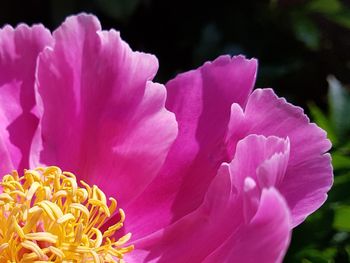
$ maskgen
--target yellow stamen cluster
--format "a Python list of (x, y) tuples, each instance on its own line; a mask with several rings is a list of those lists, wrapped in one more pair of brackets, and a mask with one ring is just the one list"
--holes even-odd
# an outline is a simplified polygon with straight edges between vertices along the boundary
[(123, 262), (123, 255), (133, 250), (133, 246), (124, 246), (131, 236), (130, 232), (117, 240), (112, 237), (116, 231), (122, 228), (125, 217), (123, 210), (119, 209), (119, 221), (103, 232), (99, 229), (115, 211), (117, 207), (116, 199), (110, 198), (110, 203), (108, 207), (105, 194), (95, 185), (91, 187), (81, 180), (82, 187), (78, 186), (75, 176), (71, 173), (61, 171), (57, 166), (32, 170), (25, 170), (24, 175), (20, 177), (17, 172), (4, 176), (1, 183), (2, 189), (0, 196), (0, 262)]

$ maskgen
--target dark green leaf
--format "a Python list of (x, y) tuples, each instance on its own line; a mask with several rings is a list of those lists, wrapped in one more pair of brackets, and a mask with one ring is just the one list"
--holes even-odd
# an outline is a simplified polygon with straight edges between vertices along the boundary
[(350, 10), (348, 9), (346, 9), (336, 14), (326, 16), (329, 17), (327, 18), (338, 24), (344, 27), (349, 28), (350, 28)]
[(310, 11), (326, 14), (333, 14), (340, 11), (342, 9), (342, 5), (340, 1), (336, 0), (313, 0), (308, 3), (307, 8)]
[(335, 216), (333, 224), (333, 227), (338, 230), (343, 231), (350, 231), (350, 206), (348, 206), (342, 205), (344, 206), (340, 206), (335, 209)]
[(125, 20), (129, 18), (131, 16), (138, 5), (140, 1), (141, 0), (95, 0), (96, 3), (103, 12), (107, 15), (115, 19)]
[(296, 37), (301, 41), (309, 48), (313, 50), (317, 50), (319, 48), (320, 44), (320, 38), (321, 34), (318, 28), (314, 22), (303, 14), (298, 13), (294, 15), (293, 20), (293, 26)]
[(332, 161), (334, 169), (350, 169), (350, 156), (346, 156), (338, 153), (339, 152), (336, 152), (332, 154)]
[(336, 135), (332, 126), (332, 124), (328, 118), (314, 103), (310, 103), (309, 106), (310, 112), (313, 119), (319, 126), (327, 132), (328, 139), (329, 138), (332, 142), (333, 144), (337, 144), (338, 139), (337, 139)]
[(329, 85), (329, 97), (330, 117), (334, 128), (340, 143), (341, 142), (347, 141), (346, 135), (350, 130), (350, 120), (349, 116), (350, 112), (350, 94), (334, 76), (330, 76), (327, 78)]

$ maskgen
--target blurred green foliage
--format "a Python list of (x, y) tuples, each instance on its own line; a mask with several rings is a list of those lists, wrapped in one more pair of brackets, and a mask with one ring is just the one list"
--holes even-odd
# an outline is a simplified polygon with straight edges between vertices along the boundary
[(295, 32), (296, 37), (307, 45), (311, 49), (316, 50), (320, 48), (321, 39), (322, 35), (322, 30), (317, 23), (313, 17), (315, 15), (320, 15), (325, 18), (338, 24), (345, 27), (350, 28), (350, 8), (349, 8), (339, 0), (311, 0), (300, 6), (295, 7), (291, 13), (293, 23), (293, 27)]

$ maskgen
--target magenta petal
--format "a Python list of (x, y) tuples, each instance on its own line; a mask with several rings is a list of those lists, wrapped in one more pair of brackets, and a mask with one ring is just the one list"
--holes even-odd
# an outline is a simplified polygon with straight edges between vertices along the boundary
[[(329, 150), (331, 145), (324, 131), (309, 121), (303, 110), (288, 103), (283, 99), (277, 97), (271, 89), (258, 89), (252, 93), (243, 112), (239, 105), (234, 104), (231, 109), (231, 117), (229, 127), (228, 138), (229, 152), (233, 155), (238, 141), (250, 134), (259, 134), (267, 136), (277, 136), (283, 138), (289, 138), (290, 142), (290, 152), (288, 164), (283, 180), (279, 183), (278, 188), (281, 193), (285, 198), (291, 210), (294, 227), (304, 220), (306, 216), (310, 214), (322, 205), (327, 196), (327, 192), (330, 188), (333, 180), (332, 173), (332, 169), (329, 155), (324, 153)], [(264, 164), (272, 168), (269, 164)], [(263, 169), (259, 172), (263, 173)]]
[[(223, 165), (210, 187), (207, 195), (202, 205), (196, 210), (164, 229), (159, 230), (153, 234), (142, 239), (134, 242), (136, 250), (130, 254), (131, 257), (139, 260), (139, 262), (202, 262), (206, 256), (228, 237), (232, 229), (241, 223), (240, 219), (241, 203), (236, 197), (236, 192), (231, 182), (229, 171), (227, 165)], [(231, 220), (230, 216), (233, 210), (236, 210), (236, 217)]]
[[(244, 106), (254, 84), (257, 66), (257, 60), (248, 60), (241, 56), (236, 57), (222, 56), (211, 63), (207, 63), (198, 69), (181, 74), (166, 84), (168, 95), (166, 107), (175, 113), (179, 126), (179, 134), (169, 154), (160, 174), (142, 196), (137, 200), (126, 211), (132, 224), (130, 230), (137, 235), (146, 235), (166, 225), (198, 207), (202, 200), (212, 179), (223, 161), (228, 161), (224, 141), (232, 103), (237, 103)], [(158, 220), (153, 220), (156, 215)]]
[(168, 91), (167, 106), (176, 116), (179, 126), (179, 134), (170, 152), (162, 171), (169, 176), (176, 178), (181, 185), (180, 193), (177, 193), (176, 203), (174, 208), (179, 217), (182, 213), (192, 211), (202, 200), (207, 188), (222, 162), (229, 160), (225, 150), (224, 140), (228, 125), (231, 103), (237, 103), (244, 106), (255, 83), (257, 64), (256, 59), (248, 60), (241, 56), (234, 57), (222, 56), (211, 63), (207, 63), (198, 69), (179, 75), (173, 80), (169, 81), (166, 86)]
[(280, 138), (273, 136), (267, 137), (255, 135), (250, 135), (238, 142), (234, 158), (230, 164), (230, 169), (235, 179), (233, 179), (238, 190), (243, 191), (245, 180), (248, 177), (252, 178), (255, 182), (258, 182), (259, 189), (277, 186), (283, 179), (288, 162), (289, 152), (289, 140)]
[(284, 200), (278, 192), (273, 188), (263, 190), (260, 203), (257, 212), (250, 222), (242, 227), (231, 235), (231, 237), (214, 252), (206, 258), (205, 263), (224, 262), (241, 262), (248, 263), (265, 262), (274, 263), (282, 262), (285, 253), (288, 247), (290, 239), (290, 229), (291, 225), (288, 208)]
[(138, 195), (149, 183), (158, 172), (177, 133), (175, 116), (164, 108), (166, 94), (164, 86), (150, 82), (156, 72), (158, 65), (157, 59), (151, 55), (135, 52), (122, 40), (116, 31), (101, 31), (100, 24), (95, 17), (85, 14), (68, 18), (54, 33), (55, 46), (40, 55), (38, 66), (38, 90), (41, 102), (41, 125), (36, 137), (37, 142), (42, 144), (32, 151), (41, 151), (40, 160), (31, 160), (35, 163), (43, 163), (47, 165), (59, 165), (62, 169), (74, 172), (82, 179), (91, 184), (98, 184), (107, 195), (117, 197), (121, 207)]
[(229, 165), (233, 183), (240, 193), (243, 193), (245, 222), (249, 222), (256, 212), (260, 200), (261, 192), (264, 188), (277, 187), (283, 179), (288, 162), (289, 154), (289, 140), (280, 138), (273, 136), (266, 137), (261, 135), (260, 136), (252, 134), (238, 142), (234, 158)]
[(284, 254), (288, 245), (290, 235), (289, 212), (285, 203), (274, 189), (264, 190), (257, 211), (250, 222), (245, 223), (242, 207), (242, 195), (238, 195), (231, 178), (235, 175), (230, 174), (228, 165), (224, 164), (210, 186), (203, 203), (198, 209), (166, 228), (135, 242), (136, 251), (130, 254), (131, 258), (137, 259), (142, 262), (256, 262), (257, 256), (267, 260), (262, 262), (278, 262)]
[(38, 124), (38, 118), (31, 113), (35, 108), (35, 103), (34, 88), (36, 64), (38, 54), (43, 50), (45, 46), (51, 44), (51, 37), (50, 32), (40, 25), (30, 27), (22, 24), (14, 29), (10, 26), (6, 26), (0, 30), (0, 132), (1, 143), (0, 148), (0, 156), (1, 160), (0, 171), (1, 176), (9, 172), (13, 169), (21, 170), (29, 167), (29, 151), (35, 130)]

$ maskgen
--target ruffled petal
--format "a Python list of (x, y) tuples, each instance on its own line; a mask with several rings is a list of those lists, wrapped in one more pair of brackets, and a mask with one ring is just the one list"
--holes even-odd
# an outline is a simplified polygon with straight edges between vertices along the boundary
[(32, 163), (42, 163), (48, 165), (57, 165), (64, 169), (72, 172), (90, 184), (97, 184), (107, 195), (116, 197), (121, 205), (125, 205), (138, 195), (145, 188), (158, 172), (163, 163), (168, 150), (177, 133), (177, 127), (174, 115), (164, 108), (166, 94), (164, 86), (150, 82), (157, 70), (158, 64), (157, 59), (151, 55), (132, 51), (128, 45), (121, 40), (118, 31), (102, 31), (98, 20), (93, 16), (83, 14), (68, 18), (54, 33), (55, 46), (41, 54), (38, 61), (37, 88), (40, 96), (41, 106), (39, 114), (41, 118), (40, 127), (36, 135), (37, 147), (33, 151), (41, 151), (39, 160), (32, 159)]
[(166, 84), (168, 95), (166, 105), (168, 109), (175, 113), (179, 126), (179, 134), (169, 153), (166, 162), (161, 171), (160, 175), (132, 206), (127, 208), (128, 217), (131, 223), (130, 230), (137, 235), (146, 235), (160, 228), (192, 211), (200, 205), (211, 181), (223, 161), (228, 161), (224, 143), (230, 112), (231, 103), (237, 103), (244, 106), (254, 85), (257, 66), (257, 60), (248, 60), (241, 56), (236, 57), (222, 56), (211, 63), (207, 63), (198, 69), (181, 74)]
[(258, 134), (268, 136), (277, 136), (283, 138), (289, 138), (290, 144), (290, 151), (288, 165), (283, 179), (277, 187), (286, 200), (291, 211), (293, 220), (293, 227), (302, 222), (306, 217), (320, 207), (326, 199), (328, 190), (330, 189), (333, 180), (331, 163), (329, 154), (324, 153), (329, 150), (331, 145), (324, 131), (314, 124), (309, 122), (309, 120), (301, 108), (292, 105), (288, 103), (283, 99), (277, 97), (271, 89), (258, 89), (252, 93), (244, 110), (237, 104), (232, 105), (231, 112), (231, 116), (227, 141), (229, 154), (233, 155), (236, 150), (237, 142), (249, 134)]
[(224, 163), (210, 186), (203, 203), (199, 208), (168, 227), (157, 232), (143, 239), (135, 241), (136, 250), (129, 255), (131, 262), (179, 262), (256, 262), (257, 257), (267, 260), (262, 262), (280, 262), (288, 246), (290, 235), (290, 221), (288, 208), (282, 198), (274, 189), (264, 190), (255, 214), (251, 221), (245, 222), (243, 210), (244, 203), (242, 198), (244, 193), (238, 194), (234, 186), (228, 165)]
[(29, 151), (35, 130), (38, 124), (38, 118), (31, 113), (35, 110), (35, 99), (34, 90), (35, 74), (37, 57), (46, 45), (50, 45), (52, 40), (50, 32), (40, 25), (29, 27), (26, 25), (22, 24), (14, 29), (10, 26), (6, 26), (0, 30), (0, 142), (0, 160), (1, 158), (0, 173), (1, 176), (9, 172), (13, 169), (17, 169), (22, 170), (29, 167)]

